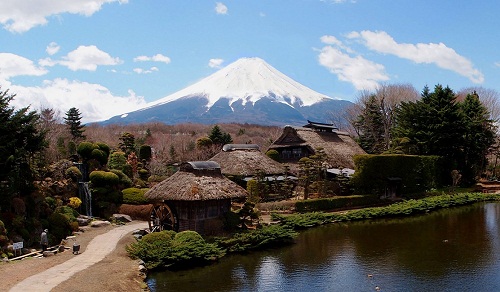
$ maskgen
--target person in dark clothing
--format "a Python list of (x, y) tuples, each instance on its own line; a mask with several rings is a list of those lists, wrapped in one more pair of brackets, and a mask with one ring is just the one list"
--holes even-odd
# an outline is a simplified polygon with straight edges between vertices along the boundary
[(45, 229), (41, 234), (41, 240), (40, 242), (42, 247), (42, 251), (46, 251), (48, 247), (48, 229)]

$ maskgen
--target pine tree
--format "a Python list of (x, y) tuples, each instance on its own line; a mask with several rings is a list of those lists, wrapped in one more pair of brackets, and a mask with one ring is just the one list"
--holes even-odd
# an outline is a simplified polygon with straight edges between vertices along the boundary
[(362, 112), (359, 116), (355, 124), (359, 132), (359, 144), (367, 153), (374, 154), (382, 153), (386, 148), (384, 141), (384, 126), (381, 108), (377, 100), (376, 96), (372, 95), (364, 103)]
[(462, 167), (463, 171), (463, 178), (466, 182), (470, 182), (481, 173), (486, 163), (486, 157), (490, 148), (495, 143), (495, 127), (493, 122), (489, 118), (490, 114), (486, 108), (481, 102), (476, 92), (471, 93), (473, 94), (468, 94), (463, 102), (460, 104), (462, 113), (465, 117), (465, 129), (466, 129), (464, 138)]
[(233, 140), (230, 134), (222, 131), (218, 125), (215, 125), (211, 130), (211, 131), (208, 137), (213, 143), (213, 144), (220, 145), (228, 144), (233, 142)]
[(0, 91), (0, 182), (0, 210), (6, 210), (11, 202), (11, 198), (15, 196), (23, 196), (31, 193), (33, 189), (33, 182), (37, 171), (36, 166), (37, 158), (46, 146), (45, 136), (45, 132), (40, 130), (39, 121), (39, 115), (34, 111), (29, 111), (28, 107), (16, 110), (8, 105), (16, 96), (9, 94), (8, 91)]
[(76, 140), (85, 139), (85, 135), (83, 135), (85, 126), (81, 124), (81, 118), (82, 120), (81, 114), (77, 108), (73, 107), (66, 112), (66, 117), (64, 117), (65, 123), (68, 127), (71, 135), (75, 141)]

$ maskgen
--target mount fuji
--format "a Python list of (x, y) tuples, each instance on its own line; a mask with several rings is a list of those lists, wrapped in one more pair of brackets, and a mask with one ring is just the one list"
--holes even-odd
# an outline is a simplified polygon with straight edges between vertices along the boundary
[(243, 58), (234, 62), (196, 83), (170, 95), (149, 104), (144, 108), (118, 116), (113, 117), (100, 123), (101, 124), (163, 122), (168, 124), (191, 123), (213, 124), (220, 123), (244, 123), (268, 125), (304, 124), (308, 120), (326, 122), (332, 119), (332, 113), (343, 111), (351, 102), (332, 98), (317, 92), (293, 80), (270, 65), (260, 58)]

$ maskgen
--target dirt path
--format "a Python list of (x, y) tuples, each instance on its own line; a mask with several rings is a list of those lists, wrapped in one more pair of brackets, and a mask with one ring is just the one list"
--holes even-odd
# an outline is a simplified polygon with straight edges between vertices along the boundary
[[(120, 287), (120, 283), (113, 283), (113, 281), (120, 282), (119, 277), (116, 277), (117, 269), (124, 268), (123, 274), (130, 273), (130, 271), (124, 270), (135, 266), (134, 274), (137, 269), (137, 265), (132, 262), (121, 249), (124, 249), (125, 242), (131, 242), (131, 237), (127, 237), (126, 241), (122, 240), (126, 235), (130, 234), (133, 230), (147, 228), (147, 222), (133, 222), (126, 225), (112, 228), (105, 233), (100, 234), (94, 237), (83, 250), (81, 254), (69, 257), (65, 261), (24, 279), (12, 287), (9, 291), (54, 291), (59, 290), (57, 286), (61, 284), (66, 287), (70, 287), (72, 291), (119, 291), (112, 289), (102, 289), (101, 283), (104, 287), (106, 283), (99, 282), (91, 284), (92, 281), (86, 281), (84, 275), (89, 273), (96, 272), (109, 282), (110, 287)], [(94, 265), (106, 259), (108, 259), (108, 265)], [(128, 291), (137, 291), (140, 283), (136, 283), (135, 290)], [(118, 244), (120, 250), (114, 251)], [(122, 267), (124, 262), (129, 264)], [(18, 268), (22, 268), (21, 262)], [(46, 259), (41, 259), (37, 261), (42, 261)]]

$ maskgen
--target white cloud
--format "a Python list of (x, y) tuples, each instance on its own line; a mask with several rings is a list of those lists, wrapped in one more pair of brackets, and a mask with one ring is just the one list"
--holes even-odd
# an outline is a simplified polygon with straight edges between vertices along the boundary
[(422, 43), (413, 44), (403, 43), (398, 43), (389, 35), (383, 31), (371, 32), (373, 31), (363, 31), (359, 32), (353, 32), (348, 35), (349, 38), (361, 40), (364, 45), (371, 50), (381, 53), (390, 54), (419, 63), (434, 64), (441, 68), (452, 71), (461, 75), (476, 83), (480, 83), (484, 82), (484, 75), (477, 69), (473, 65), (471, 61), (457, 53), (456, 51), (442, 43), (430, 43), (426, 44)]
[(500, 67), (500, 62), (496, 62), (493, 64), (497, 67)]
[(208, 65), (209, 67), (214, 68), (220, 68), (222, 63), (225, 61), (222, 59), (210, 59)]
[(106, 65), (117, 65), (123, 62), (118, 58), (113, 58), (107, 53), (99, 49), (96, 46), (92, 45), (90, 46), (79, 46), (76, 50), (72, 51), (66, 56), (63, 57), (59, 60), (53, 60), (49, 58), (39, 60), (39, 64), (42, 66), (53, 66), (57, 64), (68, 67), (70, 70), (75, 71), (82, 70), (95, 71), (97, 68), (97, 66)]
[(325, 67), (331, 72), (337, 76), (339, 80), (352, 83), (357, 90), (372, 90), (378, 87), (379, 82), (389, 80), (389, 78), (385, 72), (385, 69), (383, 65), (375, 63), (360, 56), (351, 57), (349, 54), (342, 52), (339, 48), (335, 48), (331, 46), (326, 46), (322, 48), (318, 57), (320, 64)]
[(227, 14), (228, 10), (227, 6), (226, 6), (222, 3), (221, 2), (217, 2), (216, 5), (215, 10), (217, 14)]
[(342, 42), (335, 37), (330, 35), (325, 35), (320, 38), (321, 42), (326, 44), (331, 45), (341, 46), (342, 44)]
[(142, 96), (138, 96), (130, 89), (127, 95), (123, 96), (114, 95), (110, 90), (99, 84), (95, 84), (77, 81), (70, 81), (66, 79), (57, 79), (53, 80), (45, 80), (42, 86), (30, 87), (17, 86), (4, 81), (0, 81), (2, 88), (9, 88), (9, 92), (17, 95), (11, 105), (17, 108), (29, 106), (33, 111), (42, 108), (53, 108), (63, 113), (72, 107), (78, 108), (82, 114), (82, 123), (93, 122), (107, 119), (113, 116), (136, 110), (145, 106), (146, 102)]
[(149, 74), (160, 70), (156, 67), (151, 67), (151, 68), (146, 70), (141, 68), (134, 68), (133, 71), (138, 74)]
[(51, 42), (46, 48), (46, 52), (50, 55), (54, 55), (55, 54), (60, 50), (60, 46), (55, 42)]
[(47, 70), (41, 67), (37, 67), (32, 61), (26, 58), (10, 53), (0, 53), (0, 79), (7, 80), (12, 77), (19, 76), (40, 76), (46, 74)]
[(4, 1), (0, 1), (0, 22), (7, 31), (18, 33), (23, 33), (37, 26), (48, 24), (47, 18), (51, 16), (66, 13), (83, 15), (88, 17), (100, 10), (103, 4), (116, 2), (123, 3), (128, 3), (128, 0), (46, 0), (39, 0), (35, 1), (31, 0), (8, 0)]
[(158, 62), (162, 62), (166, 64), (169, 64), (171, 61), (172, 60), (168, 57), (161, 54), (157, 54), (151, 57), (145, 56), (139, 56), (134, 58), (134, 62), (153, 61)]

